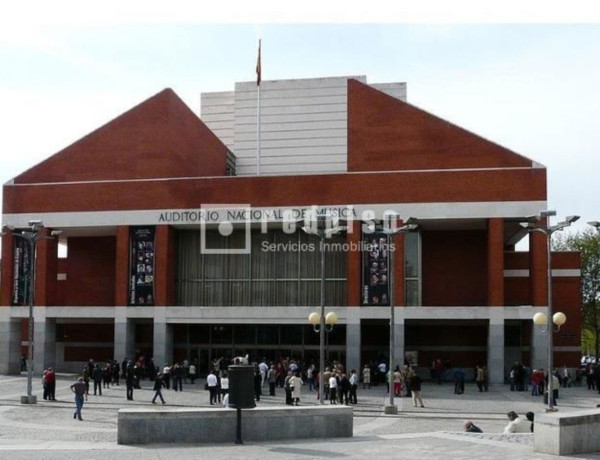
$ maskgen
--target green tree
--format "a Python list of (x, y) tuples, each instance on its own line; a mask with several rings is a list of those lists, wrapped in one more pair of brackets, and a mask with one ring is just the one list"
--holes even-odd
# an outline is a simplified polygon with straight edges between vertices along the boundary
[(593, 348), (596, 357), (600, 357), (600, 233), (592, 229), (571, 234), (562, 234), (553, 240), (553, 249), (561, 251), (578, 251), (581, 255), (582, 306), (582, 348), (587, 351)]

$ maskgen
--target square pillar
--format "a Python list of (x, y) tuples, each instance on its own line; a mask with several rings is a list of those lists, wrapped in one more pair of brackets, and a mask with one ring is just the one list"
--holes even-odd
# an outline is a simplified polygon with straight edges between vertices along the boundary
[(487, 272), (487, 290), (488, 294), (487, 303), (488, 306), (504, 306), (504, 221), (500, 218), (492, 218), (488, 220), (488, 227)]
[(34, 307), (34, 324), (33, 345), (34, 365), (33, 369), (34, 375), (42, 375), (43, 370), (49, 367), (56, 368), (56, 320), (46, 318), (46, 307)]
[(113, 359), (117, 360), (120, 363), (126, 358), (133, 361), (135, 353), (135, 323), (127, 318), (127, 307), (115, 307), (114, 332), (114, 354)]
[(161, 367), (167, 362), (172, 364), (173, 356), (173, 327), (166, 322), (166, 307), (155, 307), (155, 314), (153, 328), (153, 358), (155, 365)]
[(10, 318), (10, 308), (0, 308), (0, 374), (12, 374), (20, 372), (21, 344), (21, 321)]
[(548, 356), (548, 332), (542, 332), (543, 327), (537, 326), (531, 321), (532, 332), (531, 335), (531, 361), (530, 365), (532, 369), (545, 369), (545, 374), (547, 374)]
[(487, 356), (488, 380), (490, 384), (504, 384), (504, 378), (505, 345), (504, 334), (504, 318), (501, 309), (497, 311), (491, 311), (489, 320), (488, 333)]
[(360, 376), (361, 362), (361, 328), (359, 310), (358, 308), (354, 309), (347, 309), (348, 315), (346, 327), (346, 368), (347, 372), (354, 368)]
[(396, 364), (402, 366), (404, 365), (405, 357), (405, 321), (403, 315), (401, 314), (402, 308), (396, 308), (395, 314), (394, 341), (394, 355)]

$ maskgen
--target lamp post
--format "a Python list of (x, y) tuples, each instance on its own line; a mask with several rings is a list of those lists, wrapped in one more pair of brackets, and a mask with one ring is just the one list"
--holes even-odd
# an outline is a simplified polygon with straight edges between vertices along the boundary
[[(345, 226), (341, 226), (337, 224), (333, 224), (331, 219), (326, 215), (318, 214), (320, 215), (313, 215), (313, 220), (306, 222), (306, 225), (301, 228), (307, 234), (319, 237), (320, 259), (320, 314), (317, 319), (316, 313), (309, 314), (309, 320), (317, 332), (317, 328), (314, 321), (318, 321), (319, 343), (319, 400), (320, 404), (324, 404), (324, 388), (323, 375), (325, 368), (325, 338), (326, 326), (325, 303), (325, 240), (338, 232), (345, 230)], [(335, 318), (333, 325), (337, 320), (337, 315), (331, 311), (327, 316), (331, 319)]]
[[(543, 233), (546, 237), (547, 255), (547, 284), (548, 310), (547, 315), (540, 313), (534, 314), (534, 324), (546, 324), (546, 328), (548, 340), (547, 360), (548, 364), (548, 398), (546, 411), (556, 411), (553, 404), (553, 384), (552, 380), (553, 366), (553, 320), (560, 327), (566, 320), (566, 316), (559, 311), (553, 316), (552, 285), (551, 246), (551, 238), (553, 233), (557, 231), (561, 231), (579, 219), (579, 216), (568, 216), (565, 220), (560, 222), (553, 226), (550, 225), (550, 217), (556, 215), (556, 211), (553, 210), (541, 211), (540, 216), (533, 216), (525, 222), (519, 224), (529, 232), (536, 231)], [(545, 225), (539, 222), (541, 217), (546, 217), (547, 221)]]
[(394, 258), (395, 248), (392, 247), (395, 237), (399, 233), (406, 233), (416, 230), (418, 226), (414, 223), (415, 219), (409, 218), (403, 226), (396, 227), (398, 216), (392, 213), (384, 214), (384, 231), (387, 235), (388, 252), (389, 256), (388, 263), (389, 300), (390, 304), (390, 322), (389, 367), (389, 404), (384, 407), (384, 414), (398, 414), (398, 408), (394, 403), (393, 380), (394, 353), (395, 343), (395, 281), (394, 271), (395, 273)]
[(39, 233), (44, 227), (42, 220), (30, 220), (28, 223), (29, 230), (24, 230), (17, 233), (14, 232), (14, 227), (7, 226), (8, 229), (13, 231), (13, 236), (24, 239), (27, 242), (29, 250), (29, 262), (28, 285), (27, 289), (28, 293), (27, 297), (29, 310), (28, 315), (28, 351), (27, 374), (27, 395), (21, 397), (21, 404), (37, 404), (37, 396), (32, 394), (32, 383), (34, 362), (33, 353), (34, 338), (33, 337), (33, 327), (34, 325), (33, 308), (35, 304), (35, 282), (36, 274), (37, 244), (40, 239), (50, 239), (62, 232), (58, 230), (53, 230), (50, 236), (40, 235)]

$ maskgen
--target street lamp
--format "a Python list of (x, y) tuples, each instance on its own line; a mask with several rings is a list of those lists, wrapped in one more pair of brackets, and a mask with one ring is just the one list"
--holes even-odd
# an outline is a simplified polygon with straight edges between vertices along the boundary
[[(548, 309), (547, 316), (542, 313), (535, 313), (534, 320), (534, 324), (545, 324), (546, 326), (548, 341), (547, 359), (548, 365), (548, 398), (546, 411), (556, 411), (553, 405), (553, 385), (552, 381), (553, 365), (553, 336), (552, 332), (553, 328), (551, 320), (560, 327), (566, 321), (566, 317), (563, 313), (559, 312), (553, 315), (552, 288), (551, 244), (551, 238), (553, 233), (557, 231), (561, 231), (579, 219), (579, 216), (567, 216), (565, 220), (560, 222), (553, 226), (549, 225), (550, 217), (556, 215), (556, 211), (553, 210), (541, 211), (540, 216), (532, 216), (525, 222), (519, 224), (529, 232), (536, 231), (543, 233), (546, 237), (547, 255), (547, 269)], [(547, 221), (545, 225), (539, 222), (541, 217), (546, 217)]]
[(394, 275), (395, 271), (394, 260), (395, 247), (392, 247), (395, 237), (399, 233), (407, 233), (415, 230), (419, 227), (415, 222), (415, 218), (410, 218), (400, 227), (396, 227), (398, 217), (395, 213), (386, 213), (384, 216), (384, 225), (383, 232), (387, 234), (387, 240), (389, 259), (388, 273), (390, 312), (390, 319), (389, 370), (389, 404), (384, 407), (384, 414), (398, 414), (398, 408), (394, 403), (393, 380), (394, 353), (395, 343), (395, 333), (394, 329), (395, 323), (395, 286)]
[(40, 232), (44, 227), (42, 220), (30, 220), (28, 223), (29, 230), (23, 230), (15, 234), (15, 228), (7, 225), (7, 229), (12, 231), (14, 236), (25, 240), (29, 246), (29, 262), (28, 285), (28, 295), (27, 295), (29, 311), (28, 320), (28, 351), (27, 374), (27, 395), (21, 397), (21, 404), (37, 404), (37, 396), (32, 394), (32, 382), (34, 361), (33, 354), (33, 327), (34, 323), (33, 314), (33, 309), (35, 302), (35, 282), (36, 272), (37, 244), (40, 239), (49, 239), (62, 233), (60, 230), (53, 230), (50, 236), (40, 235)]
[[(306, 221), (302, 229), (306, 234), (318, 236), (320, 244), (320, 270), (321, 274), (320, 287), (320, 314), (317, 319), (316, 313), (309, 314), (309, 320), (317, 332), (317, 325), (318, 323), (319, 341), (319, 400), (320, 404), (324, 404), (324, 388), (323, 375), (325, 368), (325, 334), (327, 325), (325, 311), (325, 239), (346, 229), (346, 227), (339, 225), (339, 222), (334, 223), (327, 215), (322, 214), (318, 214), (311, 220)], [(330, 327), (337, 321), (337, 315), (331, 311), (327, 316), (331, 319), (335, 318)]]

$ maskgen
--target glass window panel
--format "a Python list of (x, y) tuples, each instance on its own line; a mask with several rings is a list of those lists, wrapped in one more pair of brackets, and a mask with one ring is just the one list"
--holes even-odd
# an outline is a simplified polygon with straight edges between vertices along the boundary
[(205, 281), (204, 285), (203, 296), (203, 306), (224, 306), (224, 297), (226, 285), (226, 282), (222, 281)]
[(280, 306), (293, 306), (297, 305), (298, 301), (298, 281), (275, 281), (276, 292), (275, 305)]
[(246, 306), (250, 305), (250, 281), (229, 281), (227, 284), (227, 306)]
[(296, 325), (282, 325), (281, 328), (281, 343), (289, 345), (298, 345), (302, 344), (302, 326)]
[(300, 277), (303, 279), (309, 278), (320, 279), (321, 262), (320, 255), (320, 241), (318, 237), (307, 234), (303, 232), (299, 233), (300, 241), (304, 248), (305, 245), (315, 250), (306, 250), (300, 252)]
[(253, 306), (269, 306), (274, 305), (275, 289), (275, 281), (252, 281), (251, 286), (251, 301)]
[(343, 281), (326, 281), (325, 286), (325, 305), (330, 306), (345, 306), (346, 304), (345, 298), (346, 292), (346, 282), (342, 280)]
[(405, 234), (404, 240), (405, 248), (404, 246), (405, 262), (405, 276), (408, 278), (417, 278), (419, 275), (419, 234), (415, 232)]
[(279, 345), (279, 326), (267, 325), (258, 325), (257, 328), (257, 344), (262, 345)]
[(299, 295), (299, 305), (304, 306), (316, 306), (320, 305), (320, 281), (306, 281), (302, 280), (299, 285), (300, 290)]
[(253, 280), (257, 280), (274, 279), (276, 275), (275, 266), (273, 262), (274, 252), (269, 249), (271, 244), (274, 243), (274, 236), (272, 231), (266, 234), (260, 233), (260, 231), (252, 231), (252, 237), (251, 260), (251, 275)]
[(335, 325), (330, 332), (327, 332), (327, 343), (330, 345), (344, 345), (346, 342), (346, 325)]
[(300, 250), (298, 233), (292, 234), (286, 234), (281, 231), (274, 234), (274, 239), (277, 246), (277, 251), (274, 252), (274, 261), (276, 265), (275, 274), (278, 279), (297, 279), (299, 274), (299, 256)]
[(210, 343), (210, 325), (193, 324), (189, 324), (189, 333), (190, 343), (197, 344), (206, 344)]
[(243, 344), (247, 344), (254, 345), (256, 342), (256, 326), (252, 325), (237, 325), (234, 330), (235, 336), (235, 344), (238, 345)]
[(406, 280), (405, 285), (405, 306), (420, 306), (419, 295), (419, 285), (418, 280)]
[(326, 239), (326, 243), (325, 248), (326, 252), (325, 271), (326, 278), (346, 278), (346, 253), (345, 249), (346, 243), (346, 238), (345, 233), (341, 235), (335, 235), (330, 238)]
[(232, 344), (233, 332), (233, 327), (228, 325), (221, 326), (212, 326), (212, 343), (217, 344)]
[(320, 343), (320, 337), (319, 332), (315, 331), (312, 325), (306, 325), (308, 326), (304, 326), (303, 333), (304, 331), (304, 344), (307, 345), (317, 345), (317, 347)]

